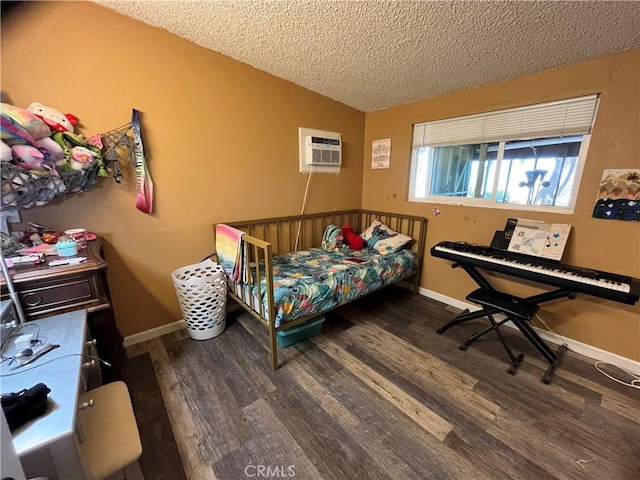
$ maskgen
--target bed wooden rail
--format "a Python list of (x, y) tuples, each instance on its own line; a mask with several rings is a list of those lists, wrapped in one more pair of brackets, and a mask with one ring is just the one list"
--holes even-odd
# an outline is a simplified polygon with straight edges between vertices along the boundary
[[(275, 326), (275, 311), (273, 285), (273, 256), (320, 246), (323, 233), (326, 227), (331, 224), (339, 226), (350, 225), (360, 234), (377, 219), (395, 231), (410, 236), (415, 240), (410, 248), (418, 254), (419, 262), (417, 273), (413, 277), (413, 291), (417, 292), (419, 288), (426, 236), (426, 225), (428, 220), (424, 217), (367, 210), (346, 210), (340, 211), (328, 212), (234, 222), (228, 222), (227, 225), (244, 231), (243, 241), (249, 259), (244, 265), (244, 284), (229, 284), (228, 295), (269, 330), (271, 357), (273, 370), (278, 369), (277, 350), (277, 332), (299, 325), (327, 312), (316, 313), (288, 322), (278, 327)], [(267, 286), (267, 291), (263, 292), (262, 279)], [(266, 293), (266, 305), (260, 300)], [(215, 244), (215, 224), (214, 226), (214, 246)]]
[(228, 225), (241, 230), (252, 236), (260, 238), (272, 244), (272, 254), (276, 255), (320, 246), (322, 236), (326, 227), (331, 224), (339, 226), (351, 225), (357, 230), (360, 210), (347, 210), (312, 214), (307, 214), (227, 223)]

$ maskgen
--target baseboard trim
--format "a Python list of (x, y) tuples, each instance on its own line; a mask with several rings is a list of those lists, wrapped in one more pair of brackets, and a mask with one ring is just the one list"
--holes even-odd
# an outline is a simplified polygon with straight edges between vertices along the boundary
[[(178, 321), (163, 325), (158, 327), (125, 337), (123, 341), (123, 346), (126, 347), (159, 337), (161, 336), (187, 327), (185, 320), (178, 320)], [(241, 308), (238, 304), (229, 304), (227, 307), (227, 313), (230, 313)]]
[[(601, 349), (548, 331), (533, 327), (536, 331), (543, 339), (558, 345), (566, 344), (570, 350), (594, 359), (615, 365), (636, 374), (640, 374), (640, 362), (635, 361)], [(186, 323), (183, 319), (175, 322), (125, 337), (122, 345), (126, 347), (146, 341), (181, 329), (186, 328)], [(419, 287), (419, 294), (437, 301), (444, 303), (462, 310), (467, 309), (471, 311), (479, 309), (477, 305), (470, 304), (434, 291)], [(240, 307), (237, 305), (229, 305), (228, 311), (232, 311)], [(515, 328), (509, 321), (505, 325)]]
[(123, 346), (126, 347), (156, 338), (161, 336), (181, 329), (186, 328), (186, 323), (183, 319), (175, 322), (157, 327), (125, 337), (123, 341)]
[[(638, 362), (584, 343), (533, 326), (542, 339), (558, 345), (566, 344), (570, 350), (593, 359), (612, 364), (636, 374), (640, 374), (640, 362)], [(425, 289), (421, 287), (418, 292), (424, 296), (463, 310), (468, 308), (471, 312), (480, 308), (476, 305), (467, 303), (431, 290)], [(512, 328), (517, 328), (510, 322), (504, 324)]]

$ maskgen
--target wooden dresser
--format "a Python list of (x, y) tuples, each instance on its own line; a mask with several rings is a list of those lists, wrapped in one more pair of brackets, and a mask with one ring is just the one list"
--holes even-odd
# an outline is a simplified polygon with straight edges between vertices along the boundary
[[(103, 258), (103, 239), (100, 237), (88, 243), (86, 248), (79, 251), (78, 256), (88, 258), (84, 262), (73, 265), (49, 266), (48, 261), (57, 260), (58, 256), (47, 256), (47, 262), (37, 265), (18, 264), (9, 270), (27, 321), (82, 309), (86, 309), (91, 336), (96, 340), (98, 353), (103, 360), (108, 362), (113, 366), (104, 368), (102, 372), (104, 383), (121, 379), (120, 366), (123, 353), (122, 338), (116, 324), (111, 302), (106, 273), (107, 262)], [(4, 277), (0, 275), (1, 296), (3, 300), (9, 297)]]

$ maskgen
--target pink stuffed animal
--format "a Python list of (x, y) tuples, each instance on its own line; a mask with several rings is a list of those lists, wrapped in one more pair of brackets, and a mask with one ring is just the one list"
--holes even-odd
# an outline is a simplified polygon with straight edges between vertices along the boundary
[(37, 174), (49, 174), (57, 177), (59, 175), (52, 160), (40, 150), (38, 148), (28, 145), (15, 145), (11, 147), (13, 155), (13, 163), (23, 169), (32, 171)]

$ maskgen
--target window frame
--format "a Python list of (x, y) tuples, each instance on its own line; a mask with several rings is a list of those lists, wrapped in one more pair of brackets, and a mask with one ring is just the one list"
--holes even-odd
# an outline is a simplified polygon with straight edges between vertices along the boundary
[[(535, 134), (521, 138), (481, 139), (475, 140), (466, 138), (464, 141), (416, 145), (416, 124), (424, 128), (432, 124), (443, 122), (439, 121), (419, 123), (412, 125), (412, 137), (410, 167), (407, 201), (418, 203), (428, 203), (509, 210), (519, 210), (563, 214), (574, 214), (580, 188), (580, 184), (590, 144), (591, 136), (599, 102), (599, 95), (588, 96), (511, 109), (453, 118), (445, 121), (453, 122), (476, 118), (485, 117), (500, 113), (559, 104), (592, 99), (594, 103), (593, 113), (588, 131), (576, 134), (582, 136), (581, 145), (577, 158), (575, 171), (573, 175), (574, 186), (571, 191), (568, 206), (534, 205), (496, 202), (496, 189), (500, 181), (499, 174), (506, 143), (513, 141), (524, 141), (536, 138)], [(427, 194), (423, 196), (416, 196), (416, 189), (417, 171), (421, 165), (418, 161), (418, 152), (420, 148), (431, 148), (449, 146), (477, 144), (482, 143), (499, 143), (496, 170), (493, 182), (490, 198), (454, 197)], [(427, 159), (425, 184), (430, 191), (433, 172), (432, 164), (433, 158)], [(546, 138), (557, 138), (577, 135), (559, 131), (555, 134), (546, 135)]]

